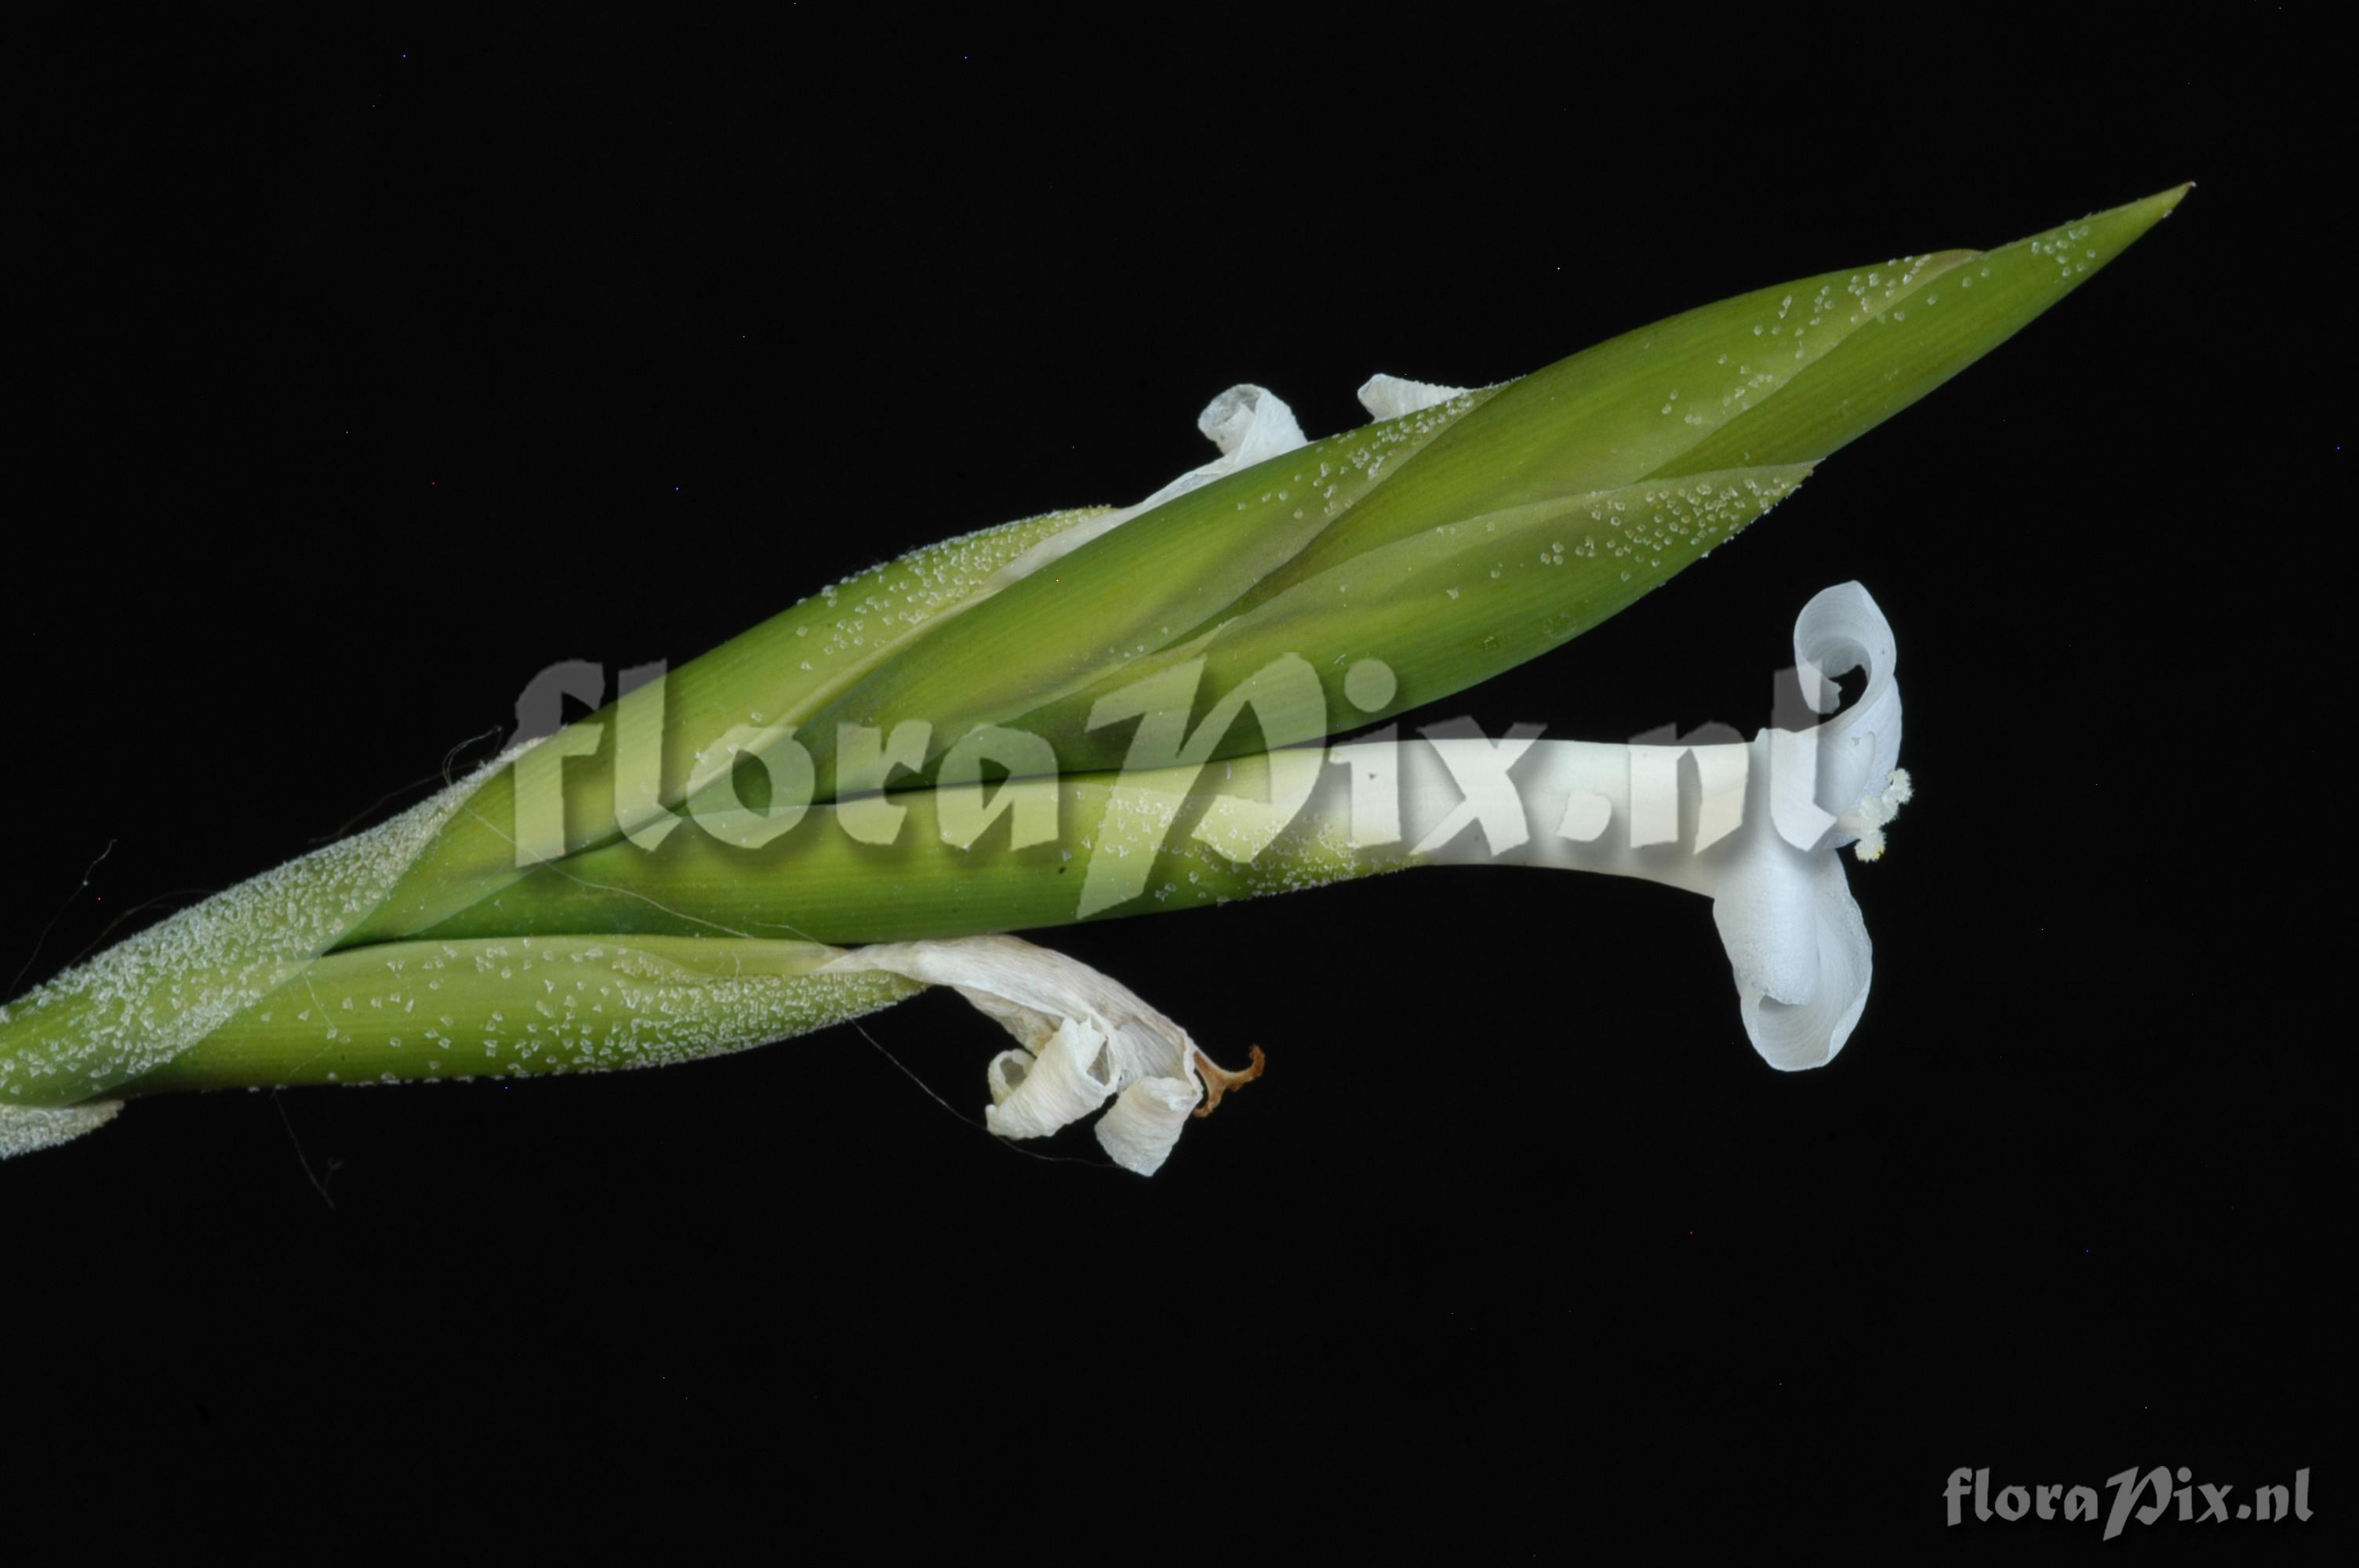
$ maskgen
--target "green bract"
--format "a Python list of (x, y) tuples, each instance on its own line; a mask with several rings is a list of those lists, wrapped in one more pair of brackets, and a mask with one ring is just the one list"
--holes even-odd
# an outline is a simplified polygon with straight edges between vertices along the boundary
[[(397, 819), (180, 913), (0, 1010), (0, 1153), (55, 1141), (103, 1119), (96, 1104), (172, 1088), (571, 1070), (654, 1064), (741, 1048), (850, 1017), (919, 988), (884, 971), (817, 973), (842, 944), (995, 933), (1303, 886), (1372, 868), (1316, 831), (1255, 832), (1241, 807), (1238, 856), (1190, 867), (1186, 897), (1165, 899), (1130, 818), (1206, 813), (1223, 791), (1280, 796), (1286, 761), (1260, 755), (1434, 701), (1549, 650), (1616, 613), (1745, 529), (1840, 447), (1927, 394), (2080, 284), (2178, 204), (2183, 187), (1993, 251), (1917, 254), (1762, 288), (1629, 332), (1496, 388), (1423, 388), (1397, 416), (1245, 463), (1142, 510), (1062, 512), (966, 535), (848, 578), (538, 745), (502, 759)], [(1093, 853), (1139, 841), (1146, 860), (1095, 904), (1077, 897)], [(1027, 801), (1054, 827), (1027, 842)]]

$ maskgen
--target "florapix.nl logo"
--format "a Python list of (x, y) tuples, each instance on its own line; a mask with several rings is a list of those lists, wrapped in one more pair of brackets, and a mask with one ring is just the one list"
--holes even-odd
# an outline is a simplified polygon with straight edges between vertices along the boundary
[[(2104, 1478), (2112, 1497), (2103, 1511), (2103, 1541), (2119, 1537), (2129, 1521), (2149, 1526), (2169, 1518), (2183, 1523), (2278, 1522), (2310, 1519), (2309, 1466), (2296, 1469), (2292, 1484), (2263, 1484), (2239, 1497), (2236, 1486), (2196, 1482), (2189, 1466), (2157, 1466), (2142, 1472), (2134, 1466)], [(2100, 1518), (2100, 1495), (2090, 1486), (2060, 1484), (2005, 1485), (1992, 1491), (1990, 1468), (1960, 1466), (1950, 1474), (1944, 1490), (1946, 1526), (1960, 1527), (1970, 1514), (1976, 1522), (2036, 1520), (2094, 1524)]]

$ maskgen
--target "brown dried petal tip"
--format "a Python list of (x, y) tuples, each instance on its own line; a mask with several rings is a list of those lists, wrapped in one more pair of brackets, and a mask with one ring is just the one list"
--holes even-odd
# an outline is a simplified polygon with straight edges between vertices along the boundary
[(1200, 1050), (1194, 1054), (1196, 1068), (1207, 1086), (1208, 1092), (1202, 1104), (1193, 1111), (1193, 1116), (1200, 1119), (1207, 1116), (1217, 1108), (1226, 1091), (1252, 1081), (1262, 1076), (1266, 1065), (1266, 1056), (1261, 1047), (1256, 1044), (1249, 1046), (1250, 1065), (1242, 1071), (1232, 1072), (1217, 1066)]

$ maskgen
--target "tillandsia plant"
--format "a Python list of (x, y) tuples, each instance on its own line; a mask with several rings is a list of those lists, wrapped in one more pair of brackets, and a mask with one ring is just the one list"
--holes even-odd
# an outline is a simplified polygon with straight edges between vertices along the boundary
[(1821, 714), (1837, 707), (1832, 677), (1864, 666), (1864, 695), (1827, 722), (1722, 746), (1587, 745), (1432, 726), (1406, 742), (1385, 721), (1553, 649), (1640, 599), (1758, 519), (1837, 449), (1918, 399), (2049, 308), (2174, 209), (2184, 187), (1992, 251), (1919, 254), (1757, 290), (1629, 332), (1511, 383), (1472, 390), (1377, 376), (1361, 393), (1373, 424), (1310, 442), (1280, 400), (1249, 384), (1216, 398), (1201, 422), (1221, 456), (1132, 506), (1059, 512), (965, 535), (845, 579), (679, 669), (629, 672), (612, 707), (506, 753), (394, 818), (179, 912), (0, 1009), (0, 1156), (58, 1143), (103, 1124), (129, 1098), (182, 1089), (516, 1076), (656, 1065), (741, 1050), (854, 1018), (935, 984), (955, 988), (1016, 1037), (987, 1066), (987, 1125), (1006, 1137), (1040, 1136), (1103, 1109), (1096, 1135), (1118, 1163), (1155, 1171), (1182, 1128), (1262, 1065), (1219, 1066), (1176, 1022), (1114, 980), (1008, 932), (1196, 906), (1436, 861), (1504, 860), (1646, 876), (1710, 895), (1752, 1044), (1780, 1069), (1830, 1061), (1860, 1018), (1871, 949), (1836, 851), (1879, 855), (1885, 825), (1907, 797), (1891, 630), (1857, 584), (1829, 589), (1802, 611), (1794, 646), (1803, 695)]

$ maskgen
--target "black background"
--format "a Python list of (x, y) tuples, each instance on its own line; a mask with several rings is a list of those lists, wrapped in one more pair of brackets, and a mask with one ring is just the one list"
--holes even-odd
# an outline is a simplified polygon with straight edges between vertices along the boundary
[(6, 958), (36, 981), (101, 939), (308, 849), (489, 730), (549, 662), (685, 660), (832, 579), (924, 541), (1055, 506), (1133, 500), (1206, 456), (1193, 416), (1234, 381), (1274, 388), (1315, 436), (1363, 421), (1353, 391), (1373, 371), (1480, 385), (1709, 298), (1907, 251), (1996, 243), (2193, 178), (2180, 211), (2012, 344), (1838, 457), (1767, 524), (1578, 643), (1434, 711), (1614, 741), (1666, 722), (1762, 724), (1799, 606), (1829, 582), (1865, 581), (1898, 633), (1917, 801), (1853, 885), (1877, 947), (1865, 1019), (1828, 1070), (1778, 1076), (1752, 1054), (1705, 903), (1654, 886), (1510, 871), (1442, 871), (1044, 937), (1121, 978), (1224, 1055), (1261, 1043), (1273, 1067), (1147, 1181), (1000, 1146), (977, 1123), (995, 1029), (946, 994), (741, 1057), (636, 1076), (142, 1101), (97, 1137), (0, 1171), (1, 1298), (21, 1401), (234, 1494), (455, 1502), (514, 1522), (549, 1458), (600, 1490), (592, 1523), (622, 1523), (666, 1476), (889, 1551), (916, 1531), (1027, 1541), (1159, 1550), (1397, 1545), (1521, 1561), (1709, 1533), (1820, 1546), (2093, 1544), (2090, 1527), (1940, 1523), (1949, 1470), (2072, 1484), (2164, 1463), (2245, 1489), (2314, 1465), (2315, 1521), (2274, 1532), (2321, 1548), (2349, 1498), (2323, 1437), (2342, 1394), (2324, 1292), (2343, 1209), (2328, 1206), (2324, 920), (2316, 672), (2338, 667), (2341, 622), (2299, 612), (2323, 575), (2349, 399), (2310, 379), (2348, 344), (2323, 34), (2274, 9), (2010, 39), (1980, 13), (1520, 30), (1447, 10), (1294, 33), (1246, 16), (869, 28), (794, 11), (761, 34), (482, 26), (103, 39), (51, 34), (29, 55), (17, 219), (20, 431), (5, 638), (14, 671)]

